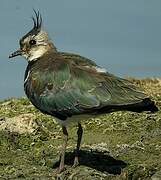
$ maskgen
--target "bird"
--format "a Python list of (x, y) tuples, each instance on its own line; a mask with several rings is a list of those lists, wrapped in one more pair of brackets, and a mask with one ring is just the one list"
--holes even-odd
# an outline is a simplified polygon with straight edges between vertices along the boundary
[(24, 90), (28, 98), (34, 106), (44, 114), (50, 115), (57, 120), (62, 128), (63, 136), (63, 142), (60, 154), (60, 163), (58, 169), (58, 174), (65, 170), (65, 154), (68, 138), (68, 130), (69, 124), (74, 123), (78, 125), (77, 136), (77, 142), (73, 167), (79, 165), (80, 148), (83, 131), (81, 121), (91, 119), (94, 117), (117, 111), (130, 111), (139, 113), (145, 111), (156, 112), (158, 109), (153, 100), (129, 80), (116, 76), (110, 73), (105, 69), (99, 66), (92, 60), (74, 53), (64, 52), (58, 51), (56, 47), (50, 38), (47, 32), (43, 30), (42, 25), (43, 20), (39, 11), (34, 10), (34, 15), (32, 16), (33, 24), (33, 28), (21, 38), (19, 42), (21, 48), (9, 55), (9, 59), (18, 56), (23, 56), (28, 62), (24, 77)]

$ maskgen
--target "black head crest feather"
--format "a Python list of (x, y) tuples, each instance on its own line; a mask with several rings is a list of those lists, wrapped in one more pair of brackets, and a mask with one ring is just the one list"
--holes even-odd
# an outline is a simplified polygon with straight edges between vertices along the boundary
[(24, 35), (20, 41), (20, 44), (26, 37), (30, 36), (34, 36), (35, 34), (35, 36), (41, 31), (42, 23), (42, 17), (39, 11), (37, 11), (34, 9), (33, 9), (35, 16), (36, 17), (32, 16), (33, 23), (34, 25), (32, 29), (33, 30), (30, 30), (25, 36)]
[(33, 29), (36, 30), (40, 30), (42, 25), (42, 17), (39, 11), (35, 12), (37, 11), (34, 9), (33, 10), (35, 14), (35, 18), (33, 15), (32, 18), (34, 25)]

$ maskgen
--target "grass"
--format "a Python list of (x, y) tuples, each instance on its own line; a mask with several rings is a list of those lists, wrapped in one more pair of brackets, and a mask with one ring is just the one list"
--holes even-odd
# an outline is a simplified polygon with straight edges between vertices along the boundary
[[(101, 116), (82, 123), (84, 131), (83, 139), (81, 149), (80, 166), (71, 169), (74, 157), (73, 152), (76, 142), (76, 127), (73, 126), (69, 128), (69, 139), (66, 157), (66, 171), (63, 172), (56, 177), (54, 174), (54, 170), (58, 167), (59, 157), (59, 153), (62, 142), (61, 135), (62, 133), (59, 125), (52, 117), (44, 115), (34, 108), (26, 98), (22, 98), (18, 99), (10, 99), (0, 102), (0, 179), (85, 179), (89, 180), (106, 179), (150, 179), (156, 174), (161, 171), (161, 113), (160, 111), (154, 114), (147, 113), (117, 112)], [(158, 107), (161, 107), (161, 79), (143, 79), (145, 80), (130, 79), (140, 87), (155, 100)]]

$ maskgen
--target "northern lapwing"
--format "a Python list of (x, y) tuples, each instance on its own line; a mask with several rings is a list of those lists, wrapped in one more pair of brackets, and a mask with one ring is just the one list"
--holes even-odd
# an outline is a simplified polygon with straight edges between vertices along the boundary
[(74, 166), (79, 164), (78, 158), (83, 130), (81, 124), (81, 120), (85, 120), (98, 115), (109, 113), (115, 111), (132, 111), (136, 112), (149, 111), (154, 112), (158, 110), (155, 104), (148, 96), (129, 81), (125, 79), (115, 76), (109, 73), (103, 68), (96, 65), (94, 61), (76, 54), (62, 52), (58, 51), (46, 32), (42, 28), (42, 18), (39, 12), (34, 11), (35, 15), (32, 19), (34, 24), (33, 29), (19, 40), (20, 49), (11, 54), (9, 57), (10, 58), (20, 55), (26, 58), (28, 62), (28, 65), (26, 69), (24, 80), (24, 89), (27, 96), (33, 105), (43, 113), (54, 117), (59, 122), (62, 127), (64, 138), (60, 159), (60, 163), (58, 172), (64, 171), (64, 165), (65, 153), (68, 137), (67, 127), (70, 122), (74, 122), (78, 124), (78, 139), (75, 153)]

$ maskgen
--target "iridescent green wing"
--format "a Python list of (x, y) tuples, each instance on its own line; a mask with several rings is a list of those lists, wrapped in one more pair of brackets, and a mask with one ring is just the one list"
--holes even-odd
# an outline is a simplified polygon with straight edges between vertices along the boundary
[[(32, 79), (36, 79), (36, 88), (34, 96), (33, 101), (37, 103), (36, 106), (41, 110), (50, 114), (54, 115), (60, 119), (64, 119), (75, 114), (88, 113), (92, 112), (93, 110), (100, 109), (106, 106), (117, 105), (122, 105), (136, 103), (140, 101), (146, 97), (142, 92), (138, 91), (136, 87), (132, 85), (129, 81), (119, 78), (107, 73), (98, 72), (95, 64), (91, 64), (80, 56), (78, 59), (73, 57), (68, 59), (66, 54), (66, 61), (59, 66), (59, 68), (52, 67), (48, 67), (45, 71), (37, 71), (34, 75), (33, 73)], [(82, 63), (78, 63), (78, 61)]]

